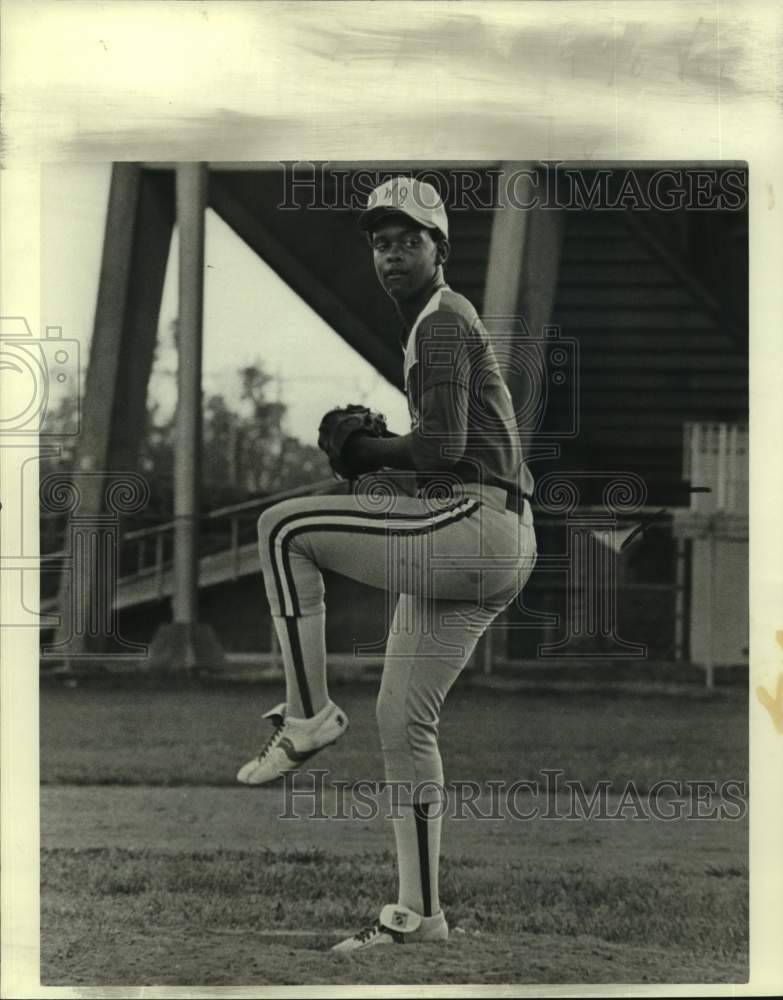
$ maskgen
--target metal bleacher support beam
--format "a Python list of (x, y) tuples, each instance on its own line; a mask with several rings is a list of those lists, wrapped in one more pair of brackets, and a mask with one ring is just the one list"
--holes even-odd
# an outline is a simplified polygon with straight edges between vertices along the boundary
[(398, 382), (400, 368), (399, 353), (395, 344), (382, 337), (370, 335), (365, 321), (353, 311), (350, 304), (323, 281), (279, 239), (261, 217), (253, 213), (246, 203), (233, 192), (228, 178), (219, 174), (210, 178), (209, 205), (230, 228), (253, 250), (255, 254), (276, 272), (284, 282), (368, 362), (393, 383)]
[[(153, 360), (161, 299), (174, 222), (173, 182), (169, 175), (144, 172), (137, 163), (117, 163), (112, 168), (99, 286), (75, 462), (78, 479), (79, 516), (86, 522), (100, 518), (105, 503), (107, 480), (114, 473), (126, 473), (135, 468), (144, 427), (147, 387)], [(112, 637), (78, 630), (77, 621), (89, 622), (92, 597), (89, 578), (75, 577), (66, 566), (61, 575), (58, 602), (61, 614), (60, 623), (47, 656), (67, 659), (103, 645)]]
[(174, 222), (173, 184), (169, 175), (143, 173), (137, 165), (121, 163), (113, 166), (96, 312), (85, 390), (82, 423), (77, 459), (80, 469), (127, 469), (135, 466), (144, 426), (147, 389), (155, 348), (161, 299)]

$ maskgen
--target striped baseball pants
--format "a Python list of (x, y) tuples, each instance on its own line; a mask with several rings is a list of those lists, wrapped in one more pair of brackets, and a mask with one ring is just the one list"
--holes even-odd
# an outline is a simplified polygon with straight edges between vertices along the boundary
[[(505, 492), (491, 487), (461, 486), (460, 493), (444, 501), (387, 492), (312, 496), (285, 500), (266, 510), (259, 519), (259, 549), (268, 599), (285, 654), (294, 665), (302, 703), (308, 715), (308, 677), (325, 666), (324, 640), (303, 639), (304, 619), (318, 615), (322, 624), (325, 610), (323, 570), (331, 570), (398, 596), (386, 646), (384, 668), (377, 704), (377, 717), (387, 780), (418, 790), (418, 801), (437, 801), (444, 780), (437, 740), (440, 710), (447, 693), (476, 646), (477, 641), (496, 616), (511, 604), (531, 574), (537, 554), (531, 507), (526, 502), (523, 516), (504, 508)], [(308, 656), (324, 659), (321, 665), (306, 662)]]

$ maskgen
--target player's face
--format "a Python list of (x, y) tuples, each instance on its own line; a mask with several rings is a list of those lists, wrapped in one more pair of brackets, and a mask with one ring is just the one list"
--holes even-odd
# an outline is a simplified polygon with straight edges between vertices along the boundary
[(414, 298), (434, 277), (440, 262), (437, 245), (427, 229), (419, 227), (403, 218), (382, 221), (373, 229), (371, 239), (375, 269), (381, 284), (390, 297), (397, 301)]

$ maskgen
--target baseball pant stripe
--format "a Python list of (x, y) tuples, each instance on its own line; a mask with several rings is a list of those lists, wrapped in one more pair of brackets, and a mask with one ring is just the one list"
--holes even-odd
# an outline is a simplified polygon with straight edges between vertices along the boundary
[[(290, 544), (297, 535), (313, 530), (325, 532), (342, 532), (346, 530), (344, 524), (326, 524), (314, 526), (306, 525), (293, 528), (283, 541), (281, 553), (282, 570), (288, 590), (287, 595), (292, 607), (292, 613), (295, 617), (301, 614), (298, 596), (291, 568), (290, 551)], [(403, 534), (408, 537), (425, 533), (448, 525), (444, 524), (435, 525), (431, 524), (409, 529), (401, 532), (397, 529), (378, 527), (366, 527), (362, 529), (364, 533), (377, 535), (398, 534)], [(469, 516), (470, 511), (451, 518), (447, 523), (452, 524), (456, 523), (464, 517)]]
[(414, 811), (419, 859), (419, 866), (423, 907), (423, 916), (428, 917), (432, 916), (431, 888), (430, 882), (429, 842), (428, 823), (429, 803), (419, 803), (414, 805)]
[[(288, 581), (290, 592), (293, 592), (293, 581), (286, 568), (282, 550), (285, 538), (278, 538), (295, 523), (308, 518), (308, 527), (322, 525), (340, 530), (355, 528), (360, 531), (369, 532), (373, 530), (367, 522), (384, 521), (387, 525), (375, 533), (384, 533), (392, 530), (399, 534), (401, 530), (414, 534), (438, 525), (433, 522), (444, 520), (446, 524), (461, 519), (463, 509), (469, 515), (480, 503), (476, 500), (466, 500), (453, 507), (423, 515), (399, 513), (391, 516), (386, 512), (358, 512), (354, 510), (333, 510), (326, 515), (315, 512), (297, 512), (281, 520), (270, 534), (269, 543), (270, 562), (275, 568), (275, 580), (279, 604), (287, 610), (283, 584), (284, 578)], [(412, 523), (410, 529), (395, 528), (392, 522)], [(335, 525), (334, 518), (339, 518), (339, 525)]]
[(452, 507), (423, 514), (401, 514), (390, 515), (386, 512), (358, 512), (354, 510), (330, 510), (328, 514), (305, 512), (299, 512), (282, 519), (269, 534), (269, 552), (280, 607), (285, 616), (296, 616), (301, 614), (290, 564), (289, 544), (296, 535), (312, 530), (329, 531), (357, 530), (366, 533), (381, 535), (388, 534), (416, 535), (448, 526), (473, 513), (481, 503), (475, 499), (466, 499)]
[(305, 718), (312, 718), (314, 714), (311, 695), (305, 669), (304, 660), (297, 623), (298, 618), (285, 616), (285, 620), (293, 665)]

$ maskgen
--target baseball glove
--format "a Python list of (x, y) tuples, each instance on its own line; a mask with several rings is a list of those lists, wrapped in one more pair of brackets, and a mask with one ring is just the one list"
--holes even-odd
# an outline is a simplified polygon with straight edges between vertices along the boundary
[(346, 443), (355, 434), (362, 434), (377, 437), (389, 436), (384, 415), (361, 405), (353, 404), (343, 407), (339, 407), (329, 410), (323, 417), (319, 425), (318, 446), (326, 453), (333, 471), (342, 478), (352, 478), (359, 470), (353, 468), (343, 455)]

